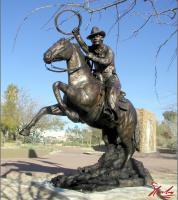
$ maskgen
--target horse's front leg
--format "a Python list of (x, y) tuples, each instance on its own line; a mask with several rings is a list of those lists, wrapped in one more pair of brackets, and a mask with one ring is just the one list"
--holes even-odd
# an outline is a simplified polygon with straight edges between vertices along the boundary
[(44, 107), (40, 109), (38, 113), (34, 116), (30, 123), (25, 126), (19, 133), (20, 135), (27, 136), (30, 134), (30, 131), (33, 126), (35, 126), (36, 123), (40, 120), (42, 116), (47, 114), (56, 115), (64, 116), (65, 115), (64, 112), (62, 112), (59, 108), (58, 104), (55, 104), (55, 105)]
[(67, 106), (63, 101), (60, 93), (60, 89), (63, 93), (65, 93), (67, 97), (71, 100), (72, 97), (77, 98), (76, 91), (72, 90), (71, 91), (71, 86), (68, 85), (59, 81), (58, 81), (53, 84), (53, 91), (58, 103), (60, 108), (66, 115), (66, 116), (74, 122), (80, 122), (80, 118), (78, 114), (79, 113), (77, 113), (69, 108)]

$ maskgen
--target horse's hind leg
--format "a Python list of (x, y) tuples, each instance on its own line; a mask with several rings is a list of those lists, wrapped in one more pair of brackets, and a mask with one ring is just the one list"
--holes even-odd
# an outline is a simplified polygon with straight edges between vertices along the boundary
[(126, 138), (122, 139), (121, 137), (121, 139), (125, 153), (125, 158), (124, 160), (121, 168), (124, 168), (127, 164), (130, 159), (135, 151), (135, 148), (133, 142), (131, 138)]
[(109, 147), (110, 144), (115, 145), (116, 147), (117, 143), (117, 133), (115, 129), (108, 128), (104, 128), (103, 130), (102, 128), (102, 138), (106, 146)]
[(38, 113), (34, 116), (30, 123), (23, 128), (19, 133), (20, 134), (24, 136), (28, 136), (30, 133), (31, 128), (40, 120), (42, 116), (47, 114), (56, 115), (64, 116), (64, 113), (59, 109), (58, 104), (55, 104), (55, 105), (44, 107), (40, 109)]
[(102, 138), (106, 146), (110, 145), (109, 144), (108, 134), (108, 130), (104, 129), (102, 129)]

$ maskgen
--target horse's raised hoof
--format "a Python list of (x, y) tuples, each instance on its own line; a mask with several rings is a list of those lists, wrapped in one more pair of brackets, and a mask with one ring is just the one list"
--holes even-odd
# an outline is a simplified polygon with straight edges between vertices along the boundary
[(29, 136), (30, 134), (30, 130), (26, 128), (23, 128), (19, 133), (20, 135), (25, 136)]

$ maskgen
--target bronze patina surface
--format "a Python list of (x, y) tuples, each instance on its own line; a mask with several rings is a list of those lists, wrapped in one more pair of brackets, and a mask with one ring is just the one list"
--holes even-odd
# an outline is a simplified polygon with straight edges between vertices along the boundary
[[(44, 54), (44, 63), (49, 64), (59, 61), (65, 60), (67, 65), (67, 69), (57, 69), (60, 71), (66, 71), (68, 74), (68, 84), (58, 81), (53, 84), (53, 90), (58, 104), (45, 107), (41, 109), (28, 125), (21, 130), (20, 134), (25, 135), (29, 135), (31, 129), (43, 115), (48, 114), (55, 115), (66, 116), (74, 122), (82, 122), (96, 128), (102, 129), (103, 139), (108, 150), (99, 160), (96, 165), (87, 167), (79, 170), (77, 174), (72, 176), (59, 176), (51, 180), (54, 186), (90, 191), (97, 190), (104, 190), (116, 187), (135, 186), (139, 186), (147, 184), (151, 179), (148, 172), (141, 163), (131, 158), (135, 150), (139, 150), (138, 140), (139, 136), (136, 130), (137, 124), (137, 116), (135, 108), (129, 100), (125, 98), (125, 93), (121, 91), (121, 85), (115, 69), (114, 54), (111, 48), (103, 43), (103, 40), (106, 35), (104, 31), (101, 30), (97, 27), (93, 27), (90, 34), (87, 38), (91, 40), (92, 45), (88, 47), (81, 37), (79, 27), (71, 31), (79, 44), (72, 43), (69, 39), (62, 38), (50, 47)], [(64, 98), (61, 97), (61, 90), (64, 94)]]

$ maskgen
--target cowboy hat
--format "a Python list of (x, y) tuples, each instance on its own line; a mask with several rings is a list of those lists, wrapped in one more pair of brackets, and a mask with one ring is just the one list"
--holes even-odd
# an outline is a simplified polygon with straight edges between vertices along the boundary
[(99, 34), (100, 35), (104, 37), (106, 36), (104, 35), (106, 35), (104, 31), (101, 30), (97, 27), (93, 27), (91, 31), (90, 35), (87, 36), (87, 39), (92, 39), (94, 36)]

